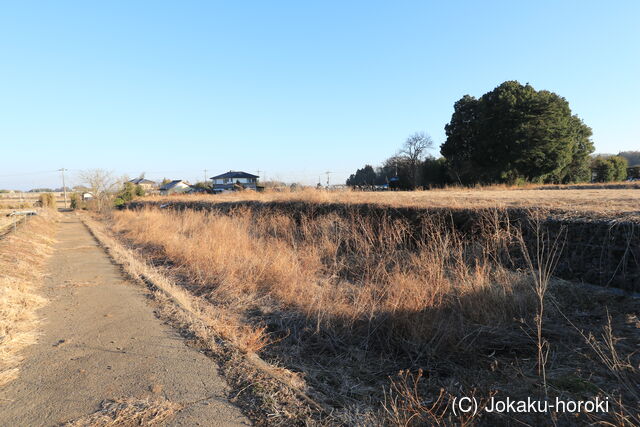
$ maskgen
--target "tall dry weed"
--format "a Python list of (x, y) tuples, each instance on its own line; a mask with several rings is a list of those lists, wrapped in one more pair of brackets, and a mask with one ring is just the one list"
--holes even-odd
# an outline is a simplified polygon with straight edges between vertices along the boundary
[(18, 375), (21, 358), (20, 352), (25, 347), (35, 342), (37, 336), (36, 329), (38, 320), (35, 311), (47, 301), (37, 292), (38, 283), (42, 280), (42, 273), (45, 262), (52, 250), (56, 214), (52, 212), (43, 212), (37, 217), (31, 218), (23, 225), (0, 240), (0, 386), (4, 385), (12, 380)]
[[(121, 211), (114, 215), (114, 228), (128, 239), (151, 248), (188, 276), (195, 292), (212, 300), (247, 309), (259, 307), (262, 301), (274, 302), (283, 310), (297, 313), (318, 331), (328, 331), (390, 348), (402, 347), (404, 351), (418, 351), (428, 345), (433, 352), (441, 346), (456, 346), (475, 326), (500, 324), (531, 309), (533, 300), (526, 277), (505, 270), (493, 262), (486, 243), (466, 242), (452, 228), (424, 219), (419, 230), (426, 235), (417, 238), (415, 228), (405, 221), (387, 217), (369, 218), (360, 215), (342, 216), (332, 214), (295, 220), (280, 214), (256, 215), (247, 210), (237, 210), (228, 215), (206, 212), (144, 209), (139, 211)], [(483, 239), (494, 239), (490, 232)]]
[[(238, 314), (224, 318), (239, 324), (230, 330), (260, 331), (261, 346), (270, 339), (274, 344), (263, 349), (261, 355), (301, 374), (329, 407), (339, 408), (333, 415), (347, 421), (359, 413), (396, 425), (476, 424), (476, 417), (453, 419), (448, 411), (452, 397), (475, 392), (481, 403), (495, 393), (524, 397), (548, 391), (548, 396), (582, 397), (592, 381), (619, 402), (619, 419), (630, 425), (637, 418), (632, 393), (614, 391), (631, 382), (618, 374), (629, 368), (615, 352), (615, 340), (609, 334), (600, 346), (589, 343), (612, 375), (585, 358), (585, 349), (575, 348), (581, 337), (565, 326), (562, 311), (578, 303), (571, 315), (585, 326), (584, 311), (598, 312), (599, 302), (590, 300), (591, 291), (550, 279), (562, 243), (531, 227), (526, 229), (541, 239), (523, 238), (519, 224), (509, 224), (499, 211), (487, 211), (482, 224), (461, 234), (447, 218), (394, 218), (387, 213), (364, 215), (346, 205), (329, 213), (293, 208), (290, 216), (262, 207), (258, 209), (237, 208), (229, 212), (159, 209), (116, 212), (112, 229), (180, 277), (187, 289), (212, 304), (211, 314), (230, 312)], [(538, 422), (543, 418), (523, 416), (525, 423)], [(388, 387), (383, 395), (383, 381), (393, 378)], [(598, 420), (608, 422), (615, 418), (608, 414)], [(523, 271), (502, 267), (524, 265)], [(392, 375), (400, 369), (405, 370), (399, 378)], [(620, 307), (619, 315), (634, 305)]]

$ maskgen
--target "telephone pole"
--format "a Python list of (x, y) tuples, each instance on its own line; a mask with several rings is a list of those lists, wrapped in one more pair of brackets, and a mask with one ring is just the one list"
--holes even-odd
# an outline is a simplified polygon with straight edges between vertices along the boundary
[(332, 172), (330, 171), (326, 171), (325, 173), (327, 176), (327, 188), (329, 188), (330, 182), (330, 175)]
[(207, 180), (207, 169), (204, 169), (204, 181), (206, 184)]
[(61, 172), (62, 178), (62, 182), (64, 197), (64, 206), (66, 210), (67, 208), (67, 194), (65, 181), (64, 172), (68, 170), (64, 168), (62, 168), (58, 170)]

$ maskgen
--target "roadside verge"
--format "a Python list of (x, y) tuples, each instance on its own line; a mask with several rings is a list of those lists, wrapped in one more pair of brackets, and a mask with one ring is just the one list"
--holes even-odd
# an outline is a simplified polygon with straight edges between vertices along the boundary
[(21, 351), (36, 341), (39, 320), (35, 311), (46, 304), (46, 299), (39, 295), (37, 288), (43, 276), (44, 267), (47, 259), (51, 254), (56, 229), (57, 213), (42, 211), (39, 215), (29, 219), (15, 231), (11, 230), (0, 241), (0, 312), (0, 388), (18, 377), (20, 364), (22, 360)]
[(127, 274), (135, 282), (150, 289), (154, 299), (159, 305), (158, 315), (180, 330), (186, 337), (191, 345), (196, 346), (218, 362), (223, 374), (233, 391), (231, 401), (241, 406), (256, 425), (290, 425), (294, 423), (304, 423), (311, 418), (320, 418), (327, 414), (327, 409), (312, 397), (312, 390), (308, 389), (304, 381), (295, 374), (285, 369), (268, 364), (252, 352), (242, 350), (229, 341), (225, 335), (225, 313), (218, 313), (204, 300), (191, 294), (157, 269), (149, 264), (134, 251), (121, 244), (106, 228), (102, 223), (82, 214), (80, 218), (94, 237), (110, 256)]

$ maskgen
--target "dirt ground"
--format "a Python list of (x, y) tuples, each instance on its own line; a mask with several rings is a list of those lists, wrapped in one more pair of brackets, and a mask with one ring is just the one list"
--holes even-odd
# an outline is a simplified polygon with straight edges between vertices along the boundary
[(67, 214), (61, 222), (54, 254), (51, 258), (42, 292), (50, 303), (38, 313), (44, 319), (40, 340), (24, 352), (25, 360), (19, 378), (0, 391), (0, 426), (48, 426), (68, 422), (95, 412), (104, 400), (135, 398), (161, 398), (180, 404), (183, 408), (166, 425), (250, 425), (249, 420), (227, 400), (227, 389), (215, 363), (195, 349), (187, 346), (177, 332), (155, 317), (153, 307), (145, 295), (145, 290), (129, 282), (98, 245), (83, 224), (74, 216)]

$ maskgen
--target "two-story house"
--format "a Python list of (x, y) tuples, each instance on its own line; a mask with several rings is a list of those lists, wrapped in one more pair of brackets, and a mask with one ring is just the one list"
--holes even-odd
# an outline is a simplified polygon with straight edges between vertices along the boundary
[(258, 180), (259, 176), (240, 171), (230, 171), (210, 178), (212, 181), (212, 188), (213, 192), (219, 192), (233, 190), (241, 188), (256, 190), (258, 189)]

